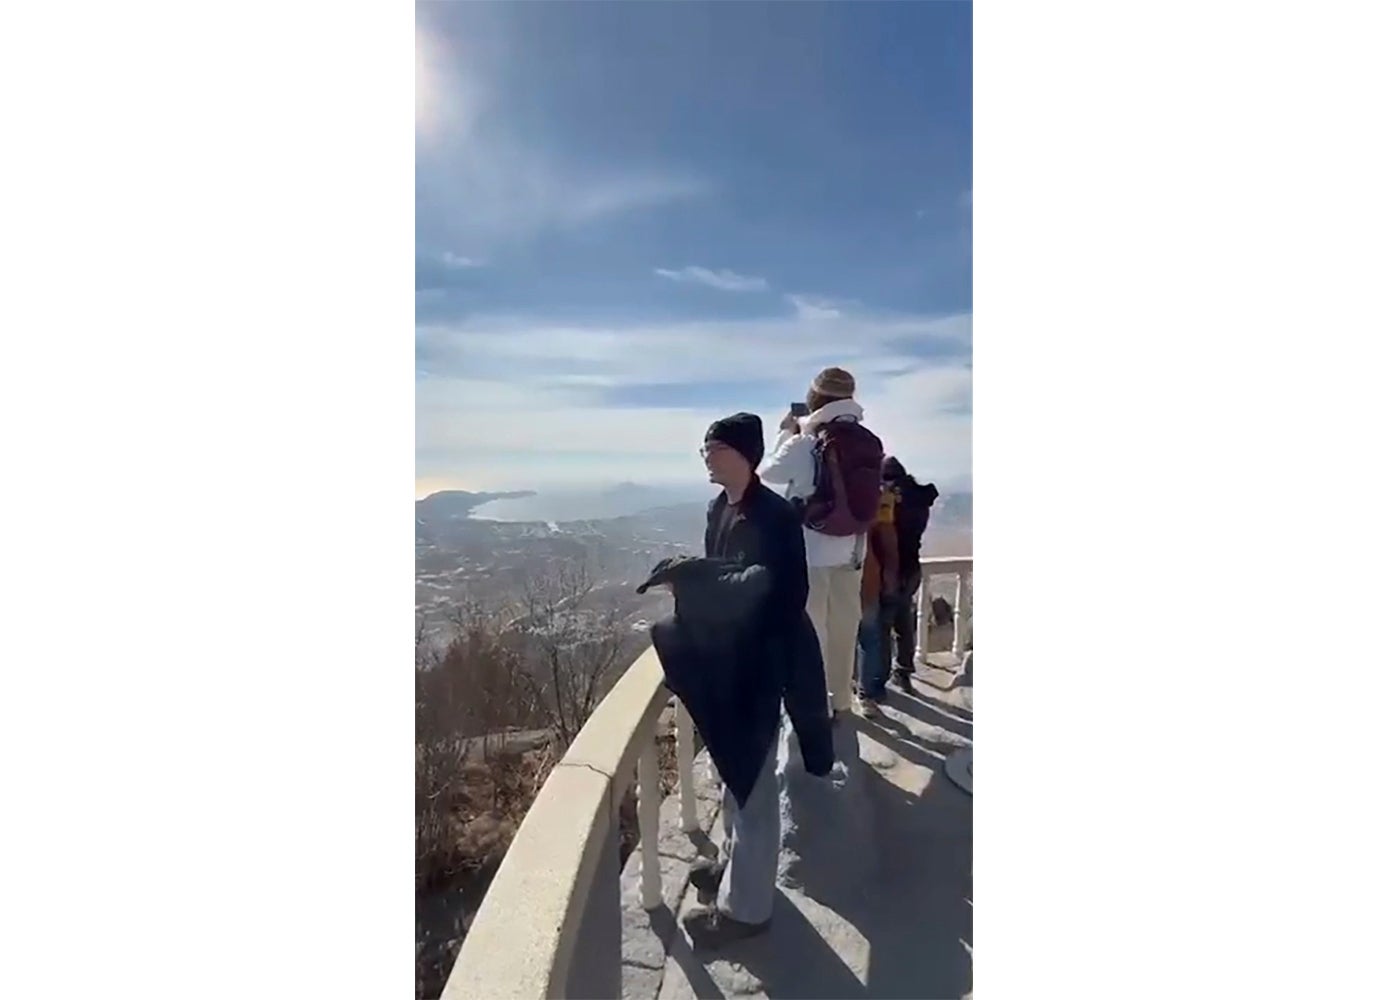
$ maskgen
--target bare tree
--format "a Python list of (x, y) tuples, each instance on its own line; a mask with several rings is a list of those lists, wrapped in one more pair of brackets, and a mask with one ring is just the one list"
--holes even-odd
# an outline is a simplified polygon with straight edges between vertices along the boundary
[(427, 669), (435, 665), (438, 659), (438, 652), (427, 633), (426, 620), (424, 615), (417, 613), (416, 620), (415, 643), (415, 663), (417, 671), (423, 669)]
[(529, 671), (524, 675), (539, 710), (545, 714), (562, 747), (570, 744), (619, 673), (631, 642), (619, 609), (613, 602), (595, 600), (593, 577), (584, 561), (570, 560), (555, 566), (551, 572), (527, 582), (522, 602), (522, 613), (514, 624), (525, 634)]
[[(537, 710), (524, 676), (522, 652), (502, 639), (494, 619), (465, 605), (453, 615), (454, 631), (446, 646), (438, 648), (428, 638), (422, 621), (416, 621), (416, 804), (417, 878), (433, 878), (461, 854), (471, 856), (463, 819), (479, 808), (479, 796), (489, 786), (492, 751), (506, 740), (506, 730), (513, 727), (535, 728), (545, 724), (548, 715)], [(498, 810), (497, 802), (491, 802), (489, 816)], [(505, 770), (505, 760), (495, 764)]]
[[(487, 816), (506, 815), (518, 821), (555, 758), (562, 754), (631, 657), (638, 638), (625, 627), (619, 607), (596, 594), (592, 576), (582, 561), (568, 560), (528, 582), (519, 606), (497, 611), (469, 597), (452, 609), (449, 641), (441, 646), (431, 639), (421, 618), (416, 626), (416, 747), (417, 877), (428, 878), (453, 865), (458, 855), (472, 856)], [(508, 730), (547, 728), (556, 737), (540, 754), (518, 754), (509, 745)], [(522, 787), (498, 779), (534, 762)], [(506, 802), (488, 801), (504, 785)]]
[(495, 616), (465, 604), (452, 610), (453, 634), (443, 650), (417, 655), (417, 722), (423, 717), (429, 724), (420, 728), (451, 740), (486, 738), (515, 727), (531, 727), (543, 724), (544, 716), (538, 713), (525, 677), (523, 652), (518, 643), (504, 636)]

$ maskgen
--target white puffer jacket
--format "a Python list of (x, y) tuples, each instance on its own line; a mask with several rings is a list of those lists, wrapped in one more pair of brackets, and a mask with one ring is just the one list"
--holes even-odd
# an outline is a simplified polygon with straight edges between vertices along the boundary
[[(800, 433), (781, 430), (772, 451), (759, 470), (759, 477), (768, 484), (784, 486), (787, 499), (808, 499), (814, 491), (815, 465), (814, 453), (816, 427), (837, 420), (863, 421), (863, 408), (852, 399), (832, 401), (802, 420)], [(857, 565), (861, 563), (863, 550), (862, 536), (832, 537), (806, 527), (805, 534), (808, 567), (815, 568)]]

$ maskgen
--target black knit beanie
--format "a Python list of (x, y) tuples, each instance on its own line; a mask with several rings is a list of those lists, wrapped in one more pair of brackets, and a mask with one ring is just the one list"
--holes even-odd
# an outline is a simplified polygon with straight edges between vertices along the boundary
[(741, 412), (714, 422), (709, 428), (705, 437), (705, 444), (715, 441), (721, 442), (737, 451), (747, 460), (754, 471), (759, 467), (764, 454), (764, 446), (762, 424), (759, 417), (751, 413)]

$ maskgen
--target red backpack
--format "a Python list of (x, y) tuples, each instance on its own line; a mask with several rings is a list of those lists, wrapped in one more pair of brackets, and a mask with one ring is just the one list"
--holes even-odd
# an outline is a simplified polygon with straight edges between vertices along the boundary
[(882, 488), (882, 466), (884, 451), (881, 440), (858, 421), (840, 420), (820, 425), (816, 432), (815, 455), (815, 490), (804, 506), (804, 522), (807, 527), (830, 536), (846, 537), (866, 533), (877, 518)]

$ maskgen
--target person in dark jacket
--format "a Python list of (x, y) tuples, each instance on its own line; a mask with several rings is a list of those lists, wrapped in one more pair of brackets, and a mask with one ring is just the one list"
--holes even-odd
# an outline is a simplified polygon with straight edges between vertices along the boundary
[(911, 676), (915, 670), (917, 603), (922, 576), (920, 566), (922, 537), (929, 522), (931, 507), (940, 494), (933, 483), (922, 485), (908, 473), (897, 458), (889, 456), (883, 462), (884, 486), (895, 495), (894, 512), (898, 551), (898, 562), (901, 585), (892, 608), (884, 608), (884, 650), (886, 655), (891, 655), (894, 633), (896, 641), (896, 665), (892, 671), (894, 680), (905, 690), (911, 689)]
[(697, 908), (685, 917), (685, 926), (695, 947), (712, 948), (765, 931), (770, 923), (781, 838), (776, 752), (783, 703), (795, 730), (807, 772), (827, 776), (835, 761), (819, 642), (806, 609), (808, 580), (801, 520), (791, 504), (761, 484), (754, 472), (763, 454), (762, 426), (757, 416), (741, 413), (715, 422), (708, 430), (702, 452), (712, 482), (724, 488), (708, 509), (704, 557), (663, 560), (639, 589), (666, 585), (675, 596), (675, 614), (652, 627), (652, 638), (670, 688), (687, 706), (724, 784), (725, 855), (717, 862), (697, 863), (690, 878), (703, 898), (712, 898), (714, 905)]
[(890, 615), (897, 607), (899, 581), (898, 548), (895, 530), (895, 494), (885, 489), (880, 496), (878, 518), (868, 532), (861, 588), (862, 617), (858, 632), (856, 659), (859, 710), (864, 718), (872, 719), (880, 716), (879, 706), (885, 699), (891, 657), (885, 645), (885, 638), (891, 627)]

